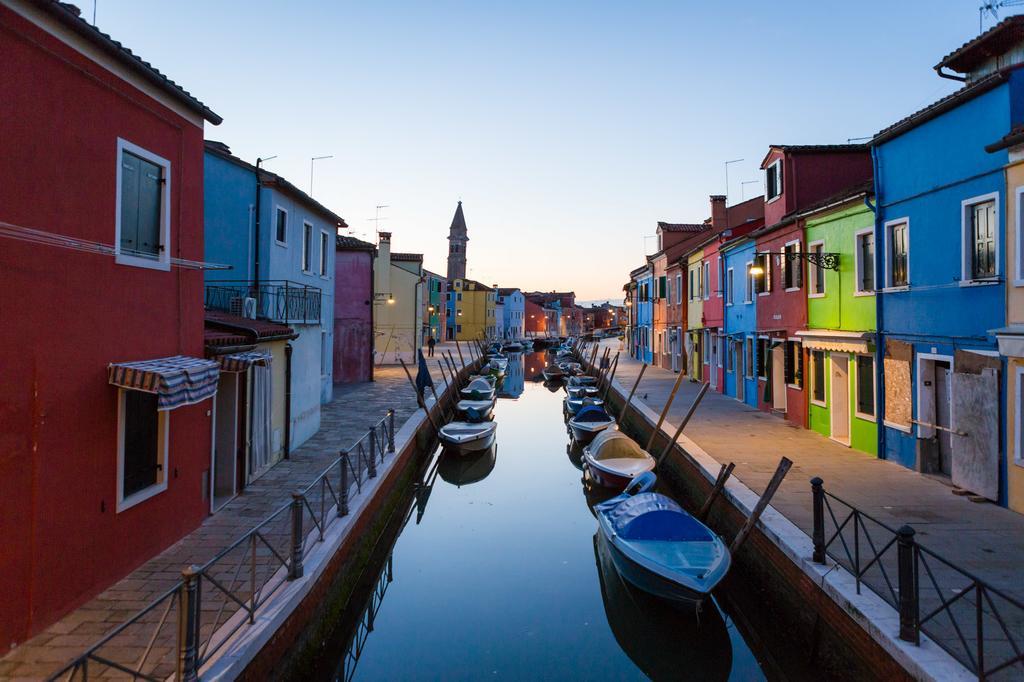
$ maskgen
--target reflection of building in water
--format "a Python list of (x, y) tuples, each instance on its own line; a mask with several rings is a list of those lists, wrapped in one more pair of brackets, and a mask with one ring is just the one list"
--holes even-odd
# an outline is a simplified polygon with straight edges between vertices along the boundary
[(524, 380), (535, 381), (540, 380), (544, 368), (547, 360), (545, 352), (541, 351), (523, 355), (524, 373), (523, 371)]
[(524, 387), (524, 355), (520, 353), (510, 353), (508, 356), (508, 363), (505, 376), (499, 390), (499, 397), (508, 398), (517, 398), (523, 393)]

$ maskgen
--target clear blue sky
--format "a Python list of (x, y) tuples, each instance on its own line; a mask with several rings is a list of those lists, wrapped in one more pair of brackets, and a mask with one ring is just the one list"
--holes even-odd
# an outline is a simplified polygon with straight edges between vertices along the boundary
[[(335, 155), (317, 164), (314, 196), (348, 220), (354, 234), (373, 241), (375, 205), (387, 203), (381, 228), (392, 231), (394, 250), (424, 253), (426, 267), (444, 273), (447, 231), (457, 200), (462, 198), (469, 228), (469, 277), (527, 289), (574, 289), (581, 299), (618, 297), (629, 270), (643, 263), (644, 235), (653, 235), (657, 220), (696, 222), (708, 216), (708, 195), (725, 192), (724, 160), (744, 158), (730, 168), (730, 201), (740, 201), (743, 180), (748, 198), (761, 191), (759, 164), (769, 143), (841, 143), (870, 134), (955, 89), (956, 83), (938, 78), (930, 68), (944, 55), (978, 33), (978, 0), (818, 2), (461, 2), (271, 2), (98, 0), (97, 25), (195, 94), (226, 120), (206, 132), (247, 160), (278, 154), (267, 166), (308, 189), (310, 156)], [(77, 0), (90, 18), (93, 0)]]

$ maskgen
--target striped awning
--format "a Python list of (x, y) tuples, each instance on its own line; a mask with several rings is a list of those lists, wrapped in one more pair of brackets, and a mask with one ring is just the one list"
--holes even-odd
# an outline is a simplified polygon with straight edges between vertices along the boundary
[(254, 351), (242, 352), (217, 356), (221, 371), (228, 372), (243, 372), (253, 365), (266, 366), (270, 366), (272, 359), (271, 352), (255, 350)]
[(803, 347), (810, 350), (822, 350), (862, 354), (870, 352), (869, 344), (874, 342), (874, 334), (870, 332), (857, 332), (821, 329), (812, 329), (795, 332), (803, 342)]
[(168, 410), (200, 402), (216, 394), (220, 368), (216, 361), (186, 356), (176, 356), (152, 360), (120, 363), (111, 363), (108, 367), (108, 379), (110, 384), (123, 388), (156, 394), (158, 398), (158, 410)]

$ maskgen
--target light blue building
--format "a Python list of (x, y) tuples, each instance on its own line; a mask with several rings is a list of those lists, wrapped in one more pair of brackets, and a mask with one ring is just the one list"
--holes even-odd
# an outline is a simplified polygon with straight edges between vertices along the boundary
[(332, 399), (332, 367), (335, 247), (337, 228), (345, 226), (343, 219), (278, 175), (259, 169), (260, 191), (256, 192), (257, 168), (231, 155), (228, 146), (207, 140), (204, 167), (205, 260), (230, 265), (232, 270), (206, 270), (207, 307), (220, 309), (244, 317), (287, 324), (297, 335), (290, 343), (290, 401), (287, 406), (291, 450), (299, 446), (320, 429), (320, 406)]
[(631, 279), (635, 284), (635, 325), (632, 331), (631, 350), (633, 357), (649, 364), (653, 362), (652, 341), (653, 307), (653, 271), (650, 263), (631, 272)]
[(503, 306), (503, 320), (504, 338), (516, 340), (524, 338), (525, 320), (525, 297), (520, 289), (514, 288), (497, 288), (497, 306)]
[(742, 237), (722, 246), (719, 251), (723, 258), (724, 288), (724, 333), (727, 339), (724, 388), (726, 394), (757, 409), (758, 405), (758, 375), (756, 363), (757, 332), (756, 303), (757, 297), (753, 289), (753, 281), (749, 271), (755, 259), (755, 240)]
[(875, 169), (876, 221), (874, 231), (856, 234), (856, 291), (876, 292), (878, 337), (875, 365), (879, 410), (884, 428), (878, 429), (880, 455), (922, 472), (948, 477), (952, 484), (1005, 504), (1006, 458), (1001, 376), (1006, 372), (992, 331), (1005, 325), (1006, 266), (1003, 242), (1005, 194), (1003, 168), (1009, 158), (1005, 149), (990, 153), (984, 148), (1024, 120), (1024, 73), (998, 56), (1000, 45), (984, 46), (972, 57), (959, 50), (943, 60), (936, 70), (961, 72), (967, 83), (961, 89), (878, 133), (872, 143)]

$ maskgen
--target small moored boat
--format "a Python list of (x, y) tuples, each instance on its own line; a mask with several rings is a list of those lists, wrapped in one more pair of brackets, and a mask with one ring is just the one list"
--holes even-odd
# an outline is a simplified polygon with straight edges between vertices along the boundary
[(438, 473), (443, 480), (458, 487), (478, 482), (486, 478), (494, 468), (496, 460), (496, 447), (489, 447), (484, 450), (466, 455), (459, 455), (446, 450), (442, 454), (438, 464)]
[(722, 540), (702, 523), (684, 510), (671, 498), (652, 492), (657, 477), (651, 472), (646, 472), (628, 485), (622, 494), (595, 506), (602, 538), (610, 544), (612, 558), (619, 574), (635, 587), (658, 597), (690, 605), (699, 605), (728, 572), (732, 557)]
[(562, 369), (554, 365), (547, 365), (542, 372), (545, 379), (549, 381), (556, 381), (562, 379), (565, 373)]
[(456, 421), (447, 424), (439, 429), (439, 438), (448, 450), (463, 454), (487, 449), (494, 443), (497, 425), (495, 421), (471, 422)]
[(597, 396), (600, 392), (599, 388), (592, 386), (588, 386), (572, 385), (570, 384), (566, 386), (566, 390), (569, 396), (574, 398), (589, 397)]
[(577, 397), (567, 396), (564, 401), (565, 409), (568, 414), (573, 415), (577, 414), (584, 406), (599, 406), (605, 404), (602, 399), (594, 397)]
[(524, 347), (521, 343), (513, 341), (513, 342), (505, 344), (503, 351), (507, 352), (518, 353), (523, 351)]
[(571, 377), (568, 381), (569, 386), (594, 386), (598, 383), (596, 377), (585, 375), (579, 375)]
[(483, 378), (475, 378), (467, 386), (459, 391), (463, 399), (474, 400), (492, 400), (495, 396), (495, 390), (492, 384)]
[(654, 469), (655, 465), (654, 458), (629, 437), (617, 430), (605, 429), (594, 438), (584, 451), (584, 460), (593, 479), (601, 485), (612, 488), (623, 488), (636, 477)]
[(479, 422), (487, 419), (491, 416), (496, 400), (492, 398), (491, 400), (476, 400), (464, 399), (457, 402), (456, 408), (460, 415), (465, 421), (474, 422)]
[(572, 432), (575, 441), (582, 444), (590, 443), (598, 433), (613, 426), (615, 421), (601, 406), (589, 405), (581, 408), (569, 421), (568, 425)]

